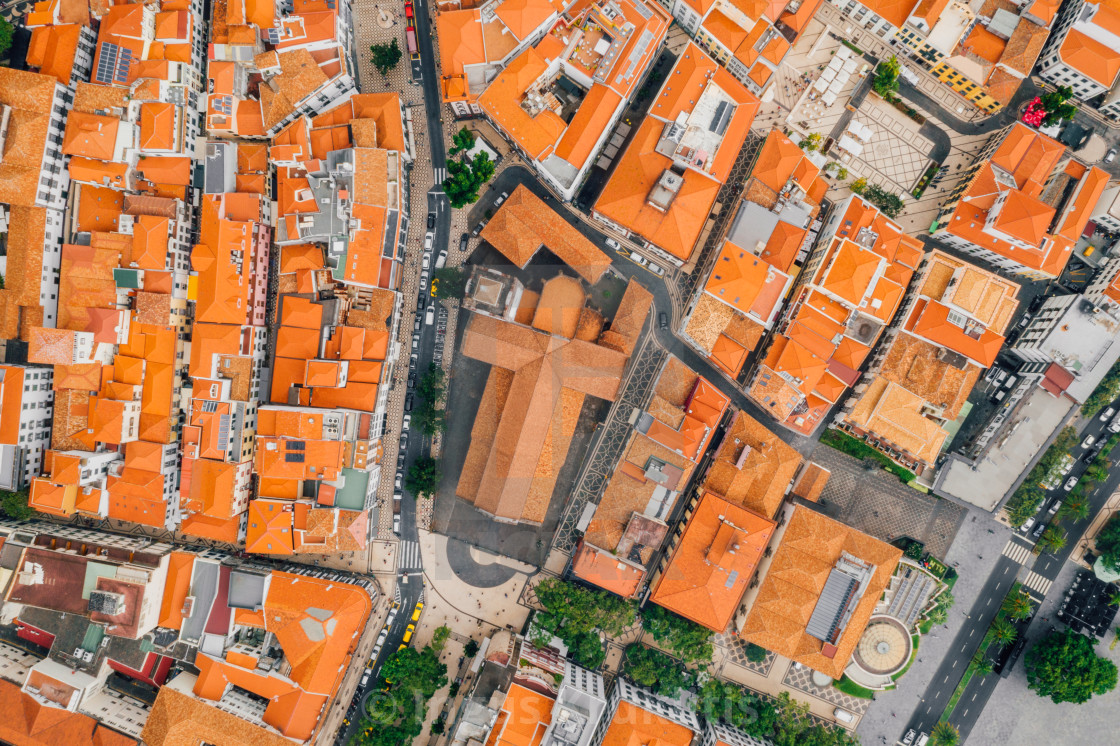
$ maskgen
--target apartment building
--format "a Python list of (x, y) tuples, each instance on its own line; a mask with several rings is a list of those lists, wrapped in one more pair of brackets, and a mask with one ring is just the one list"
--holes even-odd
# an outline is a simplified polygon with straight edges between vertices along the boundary
[(378, 593), (370, 582), (341, 572), (313, 578), (298, 567), (263, 565), (210, 550), (181, 550), (144, 538), (102, 534), (74, 527), (35, 524), (3, 525), (5, 565), (13, 569), (5, 578), (2, 626), (22, 647), (0, 641), (1, 676), (21, 687), (24, 694), (43, 707), (91, 716), (115, 731), (148, 744), (175, 744), (188, 735), (214, 743), (311, 743), (318, 734), (326, 705), (334, 699)]
[(623, 677), (618, 677), (610, 691), (605, 712), (598, 725), (593, 742), (597, 746), (626, 743), (644, 743), (654, 740), (667, 746), (690, 746), (702, 733), (701, 721), (693, 711), (677, 702), (666, 699), (633, 684)]
[(776, 327), (764, 356), (748, 376), (747, 395), (783, 426), (804, 434), (812, 433), (822, 422), (827, 413), (860, 378), (860, 368), (901, 305), (906, 290), (924, 255), (920, 243), (858, 195), (853, 195), (833, 209), (803, 267), (783, 317)]
[(836, 417), (837, 425), (917, 474), (919, 481), (930, 485), (938, 455), (948, 444), (948, 425), (957, 419), (980, 375), (993, 364), (1003, 344), (1008, 325), (1017, 308), (1019, 286), (991, 272), (934, 250), (927, 256), (894, 322), (871, 359), (868, 369)]
[(693, 42), (685, 48), (659, 90), (645, 120), (638, 126), (593, 208), (593, 218), (639, 244), (657, 261), (679, 267), (690, 267), (693, 251), (707, 229), (709, 214), (747, 135), (760, 101)]
[[(986, 0), (978, 9), (957, 0), (923, 0), (913, 5), (904, 23), (890, 40), (905, 55), (978, 109), (990, 113), (998, 111), (1009, 102), (1032, 69), (1041, 54), (1059, 5), (1056, 0), (1034, 0), (1014, 5), (994, 0)], [(844, 9), (853, 7), (853, 2), (844, 0)]]
[(296, 0), (290, 3), (248, 3), (243, 0), (212, 4), (210, 24), (212, 32), (208, 53), (205, 117), (207, 132), (215, 137), (274, 138), (292, 123), (341, 103), (356, 93), (356, 63), (353, 32), (354, 22), (351, 0)]
[[(531, 0), (523, 2), (506, 2), (502, 0), (491, 0), (473, 7), (440, 7), (435, 22), (436, 32), (440, 40), (441, 90), (444, 101), (450, 105), (454, 116), (461, 118), (483, 115), (478, 99), (487, 87), (512, 60), (528, 47), (535, 45), (549, 32), (572, 3)], [(581, 38), (586, 32), (577, 25), (571, 32)]]
[(1070, 0), (1062, 6), (1052, 32), (1039, 61), (1039, 76), (1057, 86), (1068, 86), (1073, 90), (1074, 96), (1085, 103), (1104, 95), (1104, 99), (1096, 105), (1099, 112), (1111, 118), (1120, 117), (1120, 89), (1117, 84), (1120, 73), (1120, 5), (1110, 0), (1091, 2), (1084, 0)]
[(811, 0), (771, 3), (748, 0), (720, 0), (716, 2), (699, 2), (695, 0), (675, 0), (664, 4), (671, 9), (673, 17), (705, 51), (721, 64), (754, 95), (761, 96), (771, 82), (781, 63), (820, 4), (820, 0)]
[(828, 185), (820, 173), (819, 158), (804, 152), (779, 130), (771, 130), (762, 146), (717, 258), (707, 278), (690, 305), (681, 328), (683, 336), (730, 377), (737, 379), (750, 353), (774, 325), (820, 227), (817, 216)]
[(611, 476), (593, 513), (583, 518), (579, 526), (584, 534), (570, 564), (572, 575), (624, 597), (636, 597), (641, 592), (652, 563), (670, 533), (669, 521), (680, 497), (708, 447), (730, 403), (728, 397), (672, 355), (665, 362), (655, 382), (653, 398), (646, 410), (637, 416), (616, 472)]
[(1096, 167), (1087, 167), (1072, 159), (1064, 145), (1018, 122), (993, 135), (942, 206), (931, 232), (941, 241), (1011, 273), (1033, 280), (1058, 278), (1108, 184), (1108, 175)]
[(40, 474), (45, 453), (50, 441), (53, 400), (52, 384), (53, 372), (52, 368), (21, 365), (0, 365), (0, 490), (19, 491), (29, 486), (31, 478)]
[(661, 8), (642, 0), (612, 0), (580, 6), (578, 11), (559, 18), (534, 46), (526, 47), (499, 72), (477, 98), (477, 107), (518, 152), (533, 164), (540, 177), (565, 201), (571, 200), (584, 182), (628, 104), (644, 80), (666, 34), (671, 20)]

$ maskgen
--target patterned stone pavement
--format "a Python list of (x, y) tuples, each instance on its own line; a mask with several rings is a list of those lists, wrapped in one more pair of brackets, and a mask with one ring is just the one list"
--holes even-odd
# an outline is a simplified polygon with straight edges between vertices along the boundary
[(784, 680), (783, 684), (791, 688), (796, 689), (845, 709), (857, 715), (862, 715), (868, 708), (873, 700), (855, 697), (841, 692), (830, 685), (819, 687), (813, 683), (812, 678), (813, 671), (806, 666), (791, 665)]
[(931, 142), (900, 121), (883, 107), (869, 105), (875, 98), (870, 95), (853, 120), (870, 127), (873, 133), (864, 147), (861, 159), (881, 174), (896, 184), (899, 191), (909, 192), (928, 167), (930, 160), (928, 156), (934, 146)]
[(759, 662), (753, 662), (748, 659), (746, 652), (748, 643), (736, 634), (721, 633), (714, 636), (713, 643), (724, 650), (728, 661), (748, 669), (763, 676), (767, 676), (773, 666), (777, 656), (771, 651), (766, 651), (766, 656), (764, 660)]
[(821, 443), (812, 454), (812, 459), (831, 471), (831, 476), (818, 503), (827, 515), (884, 541), (891, 541), (901, 536), (908, 536), (925, 543), (926, 549), (939, 558), (945, 557), (968, 511), (957, 504), (928, 495), (906, 486), (892, 475), (878, 469), (867, 471), (861, 462)]

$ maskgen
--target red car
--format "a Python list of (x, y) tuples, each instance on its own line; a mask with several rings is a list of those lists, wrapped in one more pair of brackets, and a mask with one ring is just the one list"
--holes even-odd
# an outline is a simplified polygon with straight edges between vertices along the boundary
[[(413, 6), (412, 2), (405, 2), (405, 13), (406, 19), (412, 19), (414, 16)], [(407, 24), (411, 26), (411, 23)]]

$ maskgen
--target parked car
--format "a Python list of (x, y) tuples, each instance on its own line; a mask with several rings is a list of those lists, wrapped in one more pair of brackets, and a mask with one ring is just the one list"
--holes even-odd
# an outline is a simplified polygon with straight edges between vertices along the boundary
[(1109, 407), (1100, 415), (1099, 420), (1103, 422), (1107, 421), (1114, 416), (1116, 412), (1115, 408)]
[(394, 514), (393, 523), (393, 533), (399, 536), (401, 531), (401, 521), (400, 514)]
[(432, 233), (428, 232), (425, 236), (424, 243), (424, 252), (430, 251), (433, 245), (434, 237)]
[(1117, 149), (1112, 147), (1106, 154), (1103, 159), (1103, 163), (1112, 163), (1115, 158), (1117, 154)]
[(1069, 492), (1076, 484), (1079, 478), (1071, 476), (1067, 480), (1063, 486), (1063, 490)]
[(1120, 432), (1120, 413), (1114, 417), (1114, 419), (1108, 424), (1108, 430), (1112, 433), (1116, 433)]
[(407, 388), (411, 389), (415, 388), (417, 381), (417, 377), (415, 373), (410, 373), (407, 380)]
[(398, 490), (402, 488), (403, 475), (403, 471), (397, 471), (395, 476), (394, 487)]
[(440, 251), (436, 259), (435, 264), (435, 269), (442, 269), (445, 265), (448, 254), (447, 248), (440, 249)]
[(413, 613), (411, 619), (412, 622), (418, 621), (421, 613), (424, 607), (424, 603), (420, 600), (416, 605)]
[(835, 708), (833, 714), (835, 719), (840, 722), (847, 723), (852, 723), (855, 719), (853, 714), (841, 708)]
[(659, 276), (664, 276), (665, 270), (661, 266), (656, 264), (650, 263), (649, 266), (650, 271)]
[(362, 676), (360, 681), (359, 688), (364, 688), (368, 683), (370, 676), (370, 670), (367, 668)]
[(903, 746), (912, 746), (916, 737), (917, 733), (914, 729), (909, 729), (906, 733), (902, 740)]
[(468, 233), (462, 233), (460, 239), (460, 243), (459, 247), (461, 252), (466, 252), (468, 248), (468, 244), (470, 236)]
[(431, 267), (431, 258), (430, 254), (424, 254), (422, 261), (422, 271), (425, 272), (429, 271)]
[(1096, 440), (1095, 436), (1089, 434), (1081, 443), (1081, 448), (1088, 448), (1094, 444)]
[(410, 624), (406, 627), (406, 631), (403, 637), (403, 642), (407, 644), (411, 640), (412, 636), (415, 631), (415, 624)]
[(662, 329), (667, 329), (669, 326), (668, 315), (664, 312), (660, 312), (658, 316), (659, 327)]
[(1055, 515), (1061, 507), (1064, 501), (1060, 500), (1056, 500), (1051, 506), (1048, 511), (1049, 516)]
[(432, 325), (434, 321), (435, 317), (435, 309), (434, 305), (429, 305), (425, 313), (425, 325)]
[(411, 412), (414, 404), (414, 396), (410, 393), (406, 395), (404, 407), (405, 412)]
[(1036, 522), (1034, 517), (1030, 517), (1024, 522), (1020, 528), (1021, 531), (1025, 533), (1029, 532)]
[(605, 241), (606, 245), (616, 251), (621, 251), (621, 245), (616, 239), (607, 237)]
[(434, 229), (436, 221), (436, 214), (430, 212), (427, 216), (427, 228), (430, 230)]
[(411, 414), (405, 414), (403, 418), (402, 423), (401, 432), (405, 433), (409, 432), (411, 419)]
[(647, 259), (636, 252), (631, 252), (629, 257), (632, 261), (640, 266), (646, 267), (649, 263)]
[(428, 282), (427, 274), (425, 273), (421, 275), (420, 280), (419, 288), (422, 294), (427, 290)]
[(1035, 527), (1031, 535), (1036, 539), (1037, 539), (1042, 535), (1046, 528), (1047, 524), (1040, 521)]
[(406, 460), (406, 452), (402, 449), (398, 456), (398, 460), (397, 465), (398, 469), (403, 468), (405, 464)]

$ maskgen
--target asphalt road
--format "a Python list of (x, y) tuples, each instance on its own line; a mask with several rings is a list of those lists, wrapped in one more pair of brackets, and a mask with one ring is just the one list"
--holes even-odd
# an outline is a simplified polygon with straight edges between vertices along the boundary
[[(900, 734), (900, 740), (908, 729), (928, 733), (939, 720), (1008, 591), (1019, 576), (1022, 563), (1004, 553), (996, 564), (977, 600), (953, 642), (950, 655), (943, 660), (911, 720)], [(1089, 517), (1061, 524), (1067, 533), (1066, 546), (1057, 553), (1042, 553), (1034, 562), (1031, 572), (1052, 583), (1096, 514), (1109, 496), (1120, 486), (1120, 469), (1113, 468), (1108, 479), (1089, 493)], [(992, 692), (1001, 677), (995, 674), (982, 677), (973, 677), (948, 720), (959, 729), (962, 744), (979, 719)], [(1063, 482), (1049, 492), (1040, 507), (1036, 519), (1047, 523), (1050, 518), (1049, 507), (1068, 496), (1063, 484), (1070, 477), (1081, 477), (1092, 459), (1084, 458), (1091, 450), (1080, 445), (1088, 434), (1094, 436), (1096, 446), (1111, 434), (1098, 416), (1084, 425), (1077, 445), (1071, 451), (1077, 460)], [(1027, 532), (1015, 532), (1013, 543), (1024, 548), (1033, 547), (1036, 524)], [(1023, 585), (1039, 606), (1046, 595), (1029, 585)], [(1029, 554), (1025, 559), (1028, 565), (1034, 556)], [(1047, 591), (1064, 592), (1050, 586)], [(1118, 400), (1110, 406), (1120, 405)]]
[[(425, 105), (427, 142), (431, 152), (432, 174), (410, 173), (410, 181), (420, 178), (435, 184), (428, 192), (424, 213), (412, 213), (409, 220), (415, 228), (406, 247), (405, 263), (411, 265), (420, 265), (428, 213), (435, 213), (434, 241), (430, 261), (433, 265), (440, 249), (448, 246), (451, 216), (449, 203), (438, 183), (446, 176), (446, 150), (441, 117), (442, 109), (428, 6), (424, 0), (417, 0), (414, 6), (416, 34), (421, 59), (418, 66), (414, 65), (414, 78), (418, 69)], [(336, 744), (346, 744), (352, 736), (361, 718), (361, 708), (373, 691), (379, 670), (387, 658), (400, 647), (416, 604), (423, 599), (423, 570), (419, 548), (415, 497), (405, 491), (401, 500), (396, 593), (395, 602), (398, 606), (379, 654), (370, 664), (371, 671), (367, 684), (356, 691), (352, 703), (358, 703), (348, 718), (352, 722), (337, 735)], [(437, 335), (437, 324), (424, 324), (425, 307), (434, 302), (426, 290), (415, 299), (405, 296), (403, 326), (410, 336), (399, 364), (409, 361), (409, 371), (419, 379), (432, 361)], [(430, 442), (413, 429), (406, 440), (401, 439), (405, 463), (398, 471), (406, 472), (410, 464), (430, 451)], [(414, 321), (418, 316), (421, 323), (415, 361), (410, 360), (413, 350), (411, 338)]]

